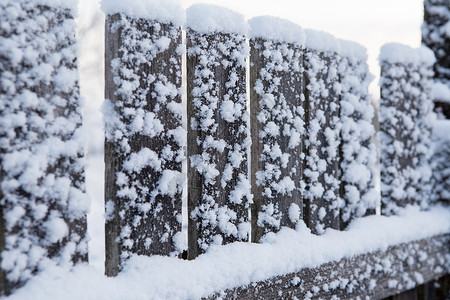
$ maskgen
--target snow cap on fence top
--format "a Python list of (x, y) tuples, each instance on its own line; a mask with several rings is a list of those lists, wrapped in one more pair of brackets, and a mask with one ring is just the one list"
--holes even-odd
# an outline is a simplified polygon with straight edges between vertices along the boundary
[(450, 86), (441, 82), (435, 82), (433, 85), (433, 98), (434, 100), (443, 101), (450, 103)]
[(379, 61), (380, 62), (400, 63), (407, 64), (421, 64), (430, 65), (434, 64), (435, 60), (434, 54), (431, 50), (426, 47), (422, 46), (418, 48), (412, 48), (406, 45), (401, 44), (397, 43), (389, 43), (382, 46), (380, 50)]
[(134, 0), (130, 1), (118, 0), (101, 0), (101, 9), (105, 14), (110, 15), (117, 13), (123, 13), (128, 16), (132, 17), (149, 19), (166, 23), (171, 23), (177, 26), (182, 26), (185, 21), (185, 11), (176, 0)]
[(263, 38), (269, 40), (277, 41), (281, 42), (294, 43), (301, 45), (305, 44), (306, 37), (305, 32), (300, 26), (288, 20), (282, 19), (277, 17), (267, 16), (260, 16), (250, 19), (248, 22), (250, 26), (250, 38)]
[(306, 29), (306, 48), (313, 50), (325, 52), (339, 52), (340, 48), (340, 44), (338, 40), (332, 35), (325, 32), (311, 29)]
[(362, 61), (366, 61), (367, 59), (367, 49), (363, 46), (362, 45), (352, 41), (339, 39), (340, 46), (339, 53), (341, 56), (351, 58), (355, 58)]
[(56, 8), (67, 8), (71, 10), (73, 14), (77, 14), (78, 2), (80, 1), (76, 0), (31, 0), (29, 1), (24, 1), (27, 2), (31, 2), (37, 5), (42, 5), (51, 7)]
[(230, 9), (219, 6), (200, 3), (190, 6), (187, 10), (187, 19), (186, 26), (200, 33), (210, 33), (214, 32), (235, 33), (245, 35), (248, 33), (248, 25), (245, 21), (244, 16)]
[(442, 120), (436, 120), (433, 125), (433, 129), (432, 132), (434, 140), (438, 141), (439, 143), (450, 142), (450, 136), (448, 133), (450, 130), (450, 120), (444, 119)]

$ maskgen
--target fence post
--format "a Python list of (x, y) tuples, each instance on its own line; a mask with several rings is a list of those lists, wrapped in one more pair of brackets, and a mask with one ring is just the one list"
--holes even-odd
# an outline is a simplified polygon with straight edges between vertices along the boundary
[(305, 74), (305, 100), (304, 104), (306, 128), (306, 137), (304, 147), (305, 158), (304, 163), (304, 173), (306, 185), (306, 190), (304, 194), (304, 219), (307, 226), (315, 233), (322, 234), (325, 228), (339, 229), (339, 209), (340, 205), (339, 192), (340, 181), (339, 176), (339, 158), (338, 154), (339, 142), (339, 92), (337, 88), (338, 76), (338, 65), (340, 58), (337, 54), (339, 50), (339, 43), (334, 37), (326, 33), (312, 30), (306, 30), (306, 50), (304, 62)]
[(340, 153), (341, 187), (340, 194), (342, 198), (341, 217), (341, 230), (345, 229), (354, 218), (375, 214), (375, 210), (380, 198), (379, 192), (375, 191), (375, 184), (377, 156), (377, 150), (373, 138), (375, 131), (372, 121), (374, 114), (374, 109), (371, 103), (371, 97), (368, 93), (368, 87), (373, 78), (368, 69), (366, 49), (362, 46), (351, 41), (340, 40), (340, 50), (341, 60), (339, 66), (339, 73), (341, 93), (340, 108), (341, 138)]
[(417, 140), (416, 150), (417, 164), (417, 168), (420, 174), (417, 184), (418, 196), (417, 196), (419, 204), (422, 208), (427, 208), (432, 201), (434, 182), (434, 178), (431, 164), (432, 164), (433, 149), (432, 144), (432, 128), (435, 118), (433, 111), (433, 97), (432, 93), (433, 87), (433, 73), (432, 68), (434, 60), (434, 54), (427, 48), (423, 47), (418, 49), (422, 59), (416, 71), (411, 76), (416, 81), (411, 84), (419, 86), (420, 94), (416, 96), (416, 104), (418, 115), (418, 121), (417, 126), (420, 133)]
[(85, 137), (81, 128), (82, 123), (77, 66), (76, 26), (73, 16), (77, 4), (72, 1), (51, 5), (41, 5), (41, 1), (6, 1), (0, 5), (0, 184), (0, 295), (8, 295), (15, 289), (21, 286), (45, 265), (45, 260), (52, 260), (58, 264), (69, 264), (87, 260), (86, 219), (88, 200), (85, 193), (84, 170), (84, 155)]
[[(450, 20), (448, 13), (442, 13), (450, 10), (450, 4), (445, 0), (424, 0), (424, 22), (421, 28), (422, 30), (422, 43), (431, 49), (434, 53), (436, 57), (436, 62), (433, 67), (435, 74), (435, 78), (443, 83), (448, 85), (450, 82), (450, 61), (448, 57), (448, 50), (450, 46), (450, 40), (447, 33), (448, 32), (445, 28)], [(435, 100), (445, 100), (443, 99), (432, 99)]]
[(433, 187), (433, 201), (439, 201), (445, 203), (450, 204), (450, 135), (448, 134), (450, 131), (450, 120), (446, 119), (447, 120), (437, 120), (433, 128), (433, 133), (434, 153), (432, 159), (432, 166), (434, 186)]
[(188, 101), (187, 105), (188, 121), (188, 258), (192, 259), (205, 251), (210, 245), (230, 243), (236, 241), (248, 241), (250, 226), (248, 212), (249, 204), (252, 200), (247, 172), (247, 151), (250, 141), (248, 135), (248, 120), (246, 86), (246, 61), (248, 54), (248, 47), (245, 40), (246, 26), (243, 16), (224, 8), (203, 4), (196, 4), (187, 9), (187, 83)]
[[(169, 1), (156, 5), (151, 2), (142, 6), (121, 7), (112, 1), (105, 1), (102, 8), (106, 15), (105, 44), (105, 97), (104, 114), (106, 126), (105, 156), (106, 254), (105, 267), (107, 276), (115, 276), (119, 272), (121, 263), (132, 254), (147, 255), (178, 255), (183, 249), (183, 236), (181, 232), (182, 188), (183, 188), (182, 163), (184, 159), (185, 131), (182, 127), (181, 80), (182, 39), (180, 26), (183, 22), (183, 12), (175, 1)], [(166, 15), (167, 11), (171, 11), (172, 15)]]
[(386, 44), (381, 48), (380, 55), (381, 74), (380, 83), (381, 90), (380, 107), (381, 178), (382, 206), (382, 213), (388, 215), (398, 213), (399, 209), (409, 204), (417, 204), (423, 207), (427, 206), (431, 195), (421, 195), (420, 190), (431, 190), (425, 186), (431, 184), (429, 174), (425, 178), (421, 171), (429, 168), (427, 160), (427, 148), (429, 144), (430, 130), (428, 124), (429, 120), (420, 120), (428, 118), (430, 111), (426, 102), (430, 100), (430, 89), (424, 87), (430, 85), (430, 77), (429, 70), (434, 62), (434, 56), (428, 49), (422, 48), (415, 49), (399, 44)]
[(265, 233), (278, 231), (282, 225), (294, 228), (298, 220), (302, 218), (303, 203), (302, 198), (302, 165), (301, 161), (304, 130), (304, 115), (303, 104), (304, 98), (303, 61), (305, 34), (302, 28), (288, 21), (272, 17), (256, 17), (249, 21), (250, 27), (250, 95), (252, 150), (251, 178), (254, 201), (252, 208), (252, 241), (257, 243)]

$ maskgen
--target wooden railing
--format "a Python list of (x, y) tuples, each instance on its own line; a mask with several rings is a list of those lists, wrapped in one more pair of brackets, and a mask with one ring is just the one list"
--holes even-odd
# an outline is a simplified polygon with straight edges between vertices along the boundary
[[(322, 234), (326, 228), (344, 230), (354, 219), (374, 214), (380, 202), (380, 192), (376, 189), (377, 142), (373, 124), (374, 108), (367, 88), (373, 76), (368, 71), (365, 48), (351, 42), (339, 40), (325, 33), (303, 29), (285, 20), (267, 17), (254, 18), (247, 24), (242, 16), (228, 10), (206, 5), (195, 5), (187, 10), (186, 43), (182, 43), (182, 23), (176, 18), (150, 19), (109, 9), (106, 20), (105, 85), (105, 144), (106, 276), (117, 276), (124, 262), (133, 254), (180, 256), (186, 251), (188, 259), (195, 259), (212, 245), (246, 241), (258, 243), (265, 234), (304, 222), (314, 234)], [(24, 19), (46, 21), (21, 33), (0, 27), (0, 40), (16, 51), (0, 51), (2, 124), (0, 128), (2, 215), (0, 235), (1, 266), (0, 273), (1, 292), (8, 294), (38, 271), (39, 261), (47, 259), (87, 260), (85, 241), (84, 172), (81, 165), (83, 141), (78, 132), (81, 123), (74, 43), (74, 25), (69, 8), (11, 3), (20, 14), (4, 16), (9, 24)], [(381, 214), (397, 214), (406, 204), (418, 204), (425, 210), (434, 198), (430, 162), (431, 111), (430, 82), (431, 55), (424, 50), (402, 49), (413, 54), (413, 61), (397, 60), (392, 54), (398, 46), (390, 45), (381, 60)], [(222, 292), (219, 297), (246, 299), (360, 297), (381, 298), (401, 292), (449, 273), (449, 233), (327, 263), (319, 267), (280, 276)], [(183, 191), (187, 181), (187, 250), (182, 225)], [(186, 76), (187, 98), (186, 109), (182, 100), (182, 76)], [(391, 264), (389, 270), (377, 268), (378, 264)], [(427, 264), (421, 260), (424, 252), (431, 259)], [(418, 263), (404, 264), (405, 257)], [(183, 171), (183, 161), (187, 161), (187, 171)], [(186, 66), (181, 62), (186, 54)]]

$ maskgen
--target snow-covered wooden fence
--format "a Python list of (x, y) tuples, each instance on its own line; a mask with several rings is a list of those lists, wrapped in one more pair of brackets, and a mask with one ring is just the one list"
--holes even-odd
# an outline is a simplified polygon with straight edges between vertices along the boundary
[(87, 139), (82, 128), (79, 83), (77, 69), (76, 25), (73, 16), (76, 4), (72, 1), (6, 1), (0, 2), (0, 179), (1, 185), (0, 196), (0, 295), (7, 294), (30, 278), (44, 266), (53, 263), (62, 265), (80, 261), (87, 261), (86, 214), (89, 203), (85, 194), (84, 171), (84, 147)]
[[(284, 20), (268, 17), (253, 18), (248, 25), (242, 16), (229, 10), (198, 3), (187, 10), (186, 33), (186, 70), (180, 67), (181, 48), (179, 24), (173, 20), (114, 11), (107, 17), (106, 94), (112, 105), (108, 115), (106, 164), (118, 159), (123, 165), (123, 170), (107, 168), (106, 206), (107, 216), (118, 220), (113, 235), (107, 230), (107, 261), (114, 255), (116, 260), (108, 262), (115, 271), (106, 273), (114, 276), (126, 255), (116, 250), (119, 245), (129, 253), (176, 255), (181, 248), (180, 223), (175, 226), (168, 219), (179, 220), (182, 207), (180, 185), (187, 180), (187, 259), (194, 259), (213, 245), (244, 241), (258, 242), (265, 234), (278, 231), (284, 226), (295, 228), (301, 219), (315, 234), (322, 234), (328, 228), (343, 230), (356, 218), (375, 213), (380, 197), (375, 184), (377, 159), (374, 127), (372, 123), (374, 108), (367, 88), (373, 76), (368, 72), (366, 50), (355, 43), (339, 40), (325, 33), (301, 28)], [(402, 255), (413, 255), (418, 247), (426, 252), (443, 252), (449, 236), (445, 235), (413, 244), (397, 245), (376, 254), (338, 262), (299, 274), (289, 274), (278, 279), (256, 284), (258, 292), (270, 298), (271, 292), (285, 288), (286, 295), (307, 295), (307, 290), (290, 291), (297, 286), (287, 284), (301, 275), (303, 286), (314, 285), (314, 277), (304, 278), (308, 272), (325, 277), (335, 269), (349, 277), (353, 289), (341, 284), (342, 294), (386, 296), (412, 287), (418, 283), (401, 274), (421, 271), (414, 268), (405, 269), (395, 261)], [(402, 153), (391, 153), (391, 159), (401, 161), (395, 170), (404, 170), (411, 178), (403, 190), (420, 193), (423, 208), (431, 197), (430, 176), (419, 178), (416, 173), (429, 174), (426, 149), (430, 134), (427, 120), (430, 107), (426, 98), (429, 93), (427, 65), (421, 65), (421, 70), (411, 70), (401, 78), (412, 78), (415, 91), (392, 81), (382, 80), (383, 131), (389, 131), (384, 98), (396, 105), (388, 110), (393, 114), (401, 113), (404, 126), (394, 129), (404, 135)], [(187, 133), (180, 129), (176, 133), (188, 142), (176, 144), (177, 149), (169, 149), (173, 131), (181, 127), (180, 85), (182, 73), (187, 75)], [(353, 272), (365, 260), (376, 262), (389, 261), (395, 270), (390, 277), (376, 269), (365, 270), (364, 280), (358, 280)], [(383, 200), (385, 214), (397, 213), (396, 209), (385, 209), (414, 203), (413, 192), (400, 202), (390, 198)], [(444, 274), (445, 270), (433, 271), (443, 261), (437, 260), (423, 271), (421, 277), (430, 280)], [(410, 66), (398, 63), (388, 65), (383, 59), (383, 76), (400, 68), (409, 70)], [(187, 177), (180, 180), (180, 172), (184, 144), (187, 152)], [(231, 297), (255, 292), (251, 287), (241, 287), (225, 293)], [(132, 140), (150, 130), (152, 140), (133, 146)], [(173, 116), (157, 115), (166, 106), (172, 113), (175, 103), (180, 113)], [(169, 78), (171, 74), (175, 77), (169, 85), (157, 78)], [(249, 103), (247, 97), (247, 62), (250, 88)], [(384, 286), (389, 279), (401, 282), (395, 285)], [(396, 95), (395, 99), (388, 98), (387, 90)], [(154, 198), (154, 194), (165, 194), (166, 198)], [(398, 145), (383, 138), (385, 145)], [(403, 189), (390, 182), (392, 188)], [(162, 51), (167, 54), (157, 56)]]
[[(381, 197), (376, 188), (376, 147), (372, 122), (374, 111), (367, 87), (372, 79), (367, 66), (365, 49), (355, 43), (339, 40), (326, 33), (303, 29), (287, 21), (269, 17), (254, 18), (247, 24), (242, 16), (227, 9), (197, 4), (187, 10), (187, 23), (183, 19), (184, 11), (171, 1), (149, 7), (124, 4), (119, 1), (105, 1), (102, 6), (106, 14), (105, 97), (104, 113), (106, 124), (105, 161), (106, 275), (114, 277), (131, 254), (176, 256), (187, 250), (187, 259), (194, 259), (213, 245), (244, 241), (258, 242), (285, 227), (295, 228), (306, 224), (313, 233), (322, 234), (327, 228), (343, 230), (357, 218), (374, 213)], [(75, 51), (74, 24), (68, 4), (51, 7), (24, 1), (16, 3), (9, 1), (0, 9), (0, 103), (1, 197), (0, 248), (1, 253), (0, 290), (3, 295), (26, 281), (47, 257), (61, 264), (86, 259), (84, 174), (82, 165), (83, 148)], [(408, 203), (426, 208), (431, 198), (432, 180), (429, 164), (430, 127), (429, 70), (433, 58), (425, 49), (414, 50), (392, 45), (384, 48), (382, 55), (381, 105), (382, 125), (382, 214), (395, 214)], [(248, 299), (261, 298), (381, 298), (413, 288), (450, 272), (450, 233), (446, 233), (412, 242), (387, 246), (374, 252), (347, 258), (222, 291), (210, 298)], [(185, 109), (182, 100), (182, 82), (186, 75), (187, 101)], [(186, 186), (187, 216), (182, 213), (183, 190)], [(182, 229), (183, 216), (188, 220), (187, 241)], [(186, 24), (186, 47), (182, 42), (182, 24)], [(396, 56), (399, 50), (409, 55)], [(182, 63), (183, 54), (186, 58), (186, 68)]]

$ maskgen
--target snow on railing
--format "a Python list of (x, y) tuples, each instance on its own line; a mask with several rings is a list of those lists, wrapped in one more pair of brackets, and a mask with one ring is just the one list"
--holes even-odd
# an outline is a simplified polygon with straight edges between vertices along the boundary
[[(375, 181), (377, 165), (373, 107), (367, 88), (373, 77), (368, 71), (366, 50), (358, 44), (337, 39), (326, 33), (304, 29), (288, 21), (271, 17), (257, 17), (245, 23), (243, 16), (230, 10), (206, 4), (192, 5), (185, 13), (175, 1), (136, 1), (132, 4), (117, 0), (101, 2), (106, 15), (105, 98), (104, 112), (106, 136), (105, 150), (106, 274), (115, 277), (129, 258), (138, 255), (179, 256), (185, 249), (190, 260), (212, 248), (239, 241), (269, 241), (284, 227), (320, 235), (347, 228), (357, 218), (373, 214), (380, 200)], [(45, 0), (46, 7), (23, 0), (17, 3), (8, 1), (2, 12), (0, 31), (1, 168), (2, 220), (0, 230), (1, 270), (1, 293), (8, 293), (29, 278), (47, 257), (60, 262), (86, 260), (85, 221), (86, 204), (81, 161), (83, 154), (78, 83), (74, 45), (74, 25), (71, 12), (58, 1)], [(381, 129), (383, 214), (399, 213), (401, 207), (411, 203), (427, 208), (431, 199), (430, 136), (430, 67), (434, 59), (428, 50), (389, 45), (383, 48), (380, 58), (382, 69)], [(182, 196), (187, 181), (188, 235), (182, 232)], [(182, 104), (182, 79), (185, 74), (187, 83), (187, 105)], [(19, 19), (30, 20), (31, 27), (19, 26), (22, 31), (10, 27)], [(182, 25), (186, 31), (186, 52), (182, 41)], [(367, 278), (360, 291), (374, 282)], [(251, 92), (247, 96), (247, 74)], [(187, 172), (183, 172), (183, 163), (187, 159)], [(181, 64), (186, 54), (186, 70)], [(183, 118), (187, 118), (187, 129), (183, 127)]]
[(1, 184), (0, 217), (0, 295), (6, 294), (32, 277), (34, 273), (51, 264), (65, 265), (80, 261), (87, 261), (86, 214), (89, 204), (85, 191), (84, 172), (84, 147), (87, 139), (82, 126), (79, 80), (77, 70), (76, 24), (73, 17), (77, 1), (30, 0), (12, 1), (7, 0), (0, 3), (0, 180)]

